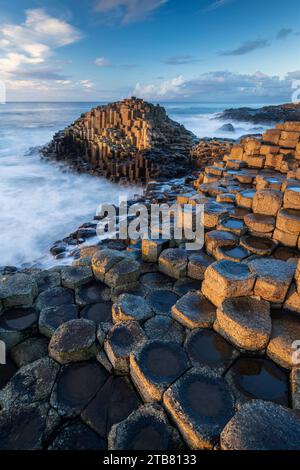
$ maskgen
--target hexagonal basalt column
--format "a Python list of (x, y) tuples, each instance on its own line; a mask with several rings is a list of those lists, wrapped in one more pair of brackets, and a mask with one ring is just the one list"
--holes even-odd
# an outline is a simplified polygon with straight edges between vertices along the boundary
[(280, 405), (273, 403), (260, 400), (253, 400), (243, 405), (240, 409), (226, 426), (221, 435), (221, 450), (277, 450), (298, 450), (300, 447), (300, 420), (293, 411)]
[(275, 217), (263, 215), (264, 214), (247, 214), (244, 219), (245, 223), (250, 231), (255, 232), (259, 232), (263, 234), (272, 232), (275, 228)]
[(99, 303), (88, 305), (82, 309), (80, 313), (80, 317), (89, 320), (93, 321), (97, 326), (101, 326), (102, 329), (107, 332), (111, 329), (113, 325), (112, 316), (112, 302), (102, 302)]
[(263, 190), (257, 191), (253, 201), (253, 212), (257, 214), (262, 214), (270, 216), (276, 216), (278, 212), (282, 205), (283, 195), (281, 191), (270, 189), (265, 189)]
[(181, 440), (177, 431), (170, 426), (167, 418), (162, 408), (157, 405), (144, 405), (134, 412), (125, 420), (120, 423), (113, 426), (108, 438), (108, 446), (110, 450), (154, 450), (158, 451), (163, 450), (177, 450), (183, 447)]
[(157, 262), (158, 259), (162, 251), (168, 247), (169, 243), (169, 241), (161, 240), (147, 239), (143, 239), (142, 242), (142, 256), (144, 261), (147, 262), (153, 263)]
[(87, 305), (99, 303), (110, 300), (110, 289), (102, 283), (97, 281), (92, 281), (80, 287), (75, 290), (75, 301), (79, 306), (83, 307)]
[(128, 257), (122, 260), (114, 265), (105, 275), (105, 282), (109, 287), (116, 288), (120, 286), (124, 286), (129, 285), (136, 283), (139, 279), (141, 273), (140, 268), (140, 264), (132, 258)]
[(246, 264), (233, 262), (226, 260), (221, 260), (211, 265), (206, 271), (204, 280), (202, 284), (202, 292), (214, 305), (219, 306), (227, 298), (246, 296), (251, 295), (255, 281), (255, 276)]
[(106, 250), (98, 251), (92, 256), (92, 267), (95, 277), (100, 281), (104, 282), (105, 276), (108, 271), (116, 264), (120, 262), (124, 259), (124, 255), (116, 250), (104, 249)]
[(74, 319), (76, 320), (71, 320), (63, 324), (56, 330), (51, 339), (49, 345), (49, 356), (51, 357), (61, 364), (65, 364), (71, 362), (84, 361), (96, 356), (97, 351), (96, 336), (96, 326), (94, 322), (84, 319)]
[(237, 246), (230, 247), (222, 246), (217, 248), (214, 253), (217, 260), (220, 260), (225, 259), (231, 261), (240, 263), (241, 262), (251, 255), (251, 254), (248, 250), (243, 247), (239, 245)]
[(133, 321), (129, 321), (116, 324), (109, 333), (104, 343), (104, 349), (116, 373), (121, 374), (127, 374), (129, 371), (129, 361), (130, 353), (141, 347), (147, 339), (144, 332), (138, 323)]
[(198, 328), (208, 328), (212, 327), (216, 317), (216, 309), (200, 292), (196, 291), (191, 291), (178, 300), (176, 304), (172, 307), (172, 314), (173, 318), (186, 327), (191, 329)]
[(297, 410), (300, 410), (300, 370), (299, 363), (297, 368), (297, 366), (293, 368), (290, 377), (291, 389), (292, 403), (292, 407)]
[(119, 298), (117, 303), (114, 304), (112, 308), (112, 315), (114, 323), (117, 323), (132, 320), (142, 323), (152, 317), (154, 314), (146, 300), (142, 297), (129, 294), (122, 294)]
[(245, 235), (247, 236), (242, 237), (240, 241), (241, 245), (252, 253), (259, 256), (267, 256), (271, 255), (273, 251), (274, 251), (278, 244), (276, 241), (265, 238), (255, 236), (251, 235)]
[(270, 313), (270, 307), (268, 302), (251, 297), (242, 297), (238, 298), (226, 299), (217, 310), (217, 319), (214, 325), (214, 329), (223, 336), (239, 348), (249, 351), (259, 351), (264, 349), (268, 344), (270, 337), (272, 327)]
[(165, 393), (163, 397), (163, 403), (175, 422), (189, 447), (196, 450), (212, 449), (218, 441), (219, 436), (227, 422), (231, 419), (234, 413), (234, 398), (229, 386), (223, 378), (210, 374), (203, 374), (198, 369), (194, 369), (188, 372), (171, 386)]
[(227, 246), (231, 247), (236, 245), (238, 243), (238, 239), (236, 235), (230, 232), (226, 231), (217, 230), (213, 230), (205, 234), (205, 243), (207, 252), (212, 255), (215, 255), (216, 249), (219, 247)]
[(156, 290), (151, 292), (147, 297), (147, 300), (151, 308), (156, 314), (170, 316), (173, 305), (177, 302), (178, 298), (176, 294), (169, 290)]
[(54, 287), (56, 288), (51, 288), (44, 291), (38, 296), (36, 303), (36, 307), (40, 312), (45, 308), (57, 307), (63, 305), (68, 305), (74, 303), (74, 294), (72, 290), (61, 287)]
[(251, 209), (253, 204), (253, 200), (256, 193), (256, 191), (254, 190), (244, 190), (246, 191), (242, 191), (236, 195), (236, 202), (239, 207)]
[(245, 234), (247, 230), (247, 228), (244, 223), (243, 221), (233, 218), (225, 218), (219, 222), (218, 227), (217, 225), (217, 230), (227, 231), (233, 233), (239, 237)]
[(181, 249), (168, 249), (163, 251), (159, 258), (159, 270), (163, 273), (173, 278), (178, 279), (186, 276), (188, 259), (186, 250)]
[(284, 194), (284, 208), (289, 209), (293, 209), (300, 210), (300, 188), (296, 186), (291, 186), (287, 188)]
[(226, 208), (221, 204), (215, 203), (209, 203), (205, 205), (204, 210), (204, 227), (211, 230), (216, 228), (221, 218), (228, 216), (228, 212)]
[(51, 338), (59, 326), (71, 320), (78, 318), (79, 312), (79, 307), (75, 305), (64, 305), (56, 307), (46, 308), (41, 311), (39, 318), (39, 330), (41, 334), (49, 338)]
[(133, 352), (130, 356), (130, 374), (132, 379), (140, 394), (146, 402), (160, 401), (164, 392), (168, 387), (172, 383), (186, 371), (190, 365), (187, 356), (182, 347), (175, 343), (168, 343), (164, 341), (155, 340), (149, 341), (137, 352)]
[(67, 266), (62, 268), (61, 273), (62, 286), (67, 288), (74, 289), (83, 285), (93, 280), (93, 274), (90, 268), (83, 266), (79, 267)]
[(299, 360), (297, 352), (297, 341), (299, 341), (300, 335), (300, 325), (299, 318), (295, 315), (284, 311), (281, 313), (272, 314), (272, 335), (267, 350), (267, 355), (275, 362), (283, 367), (292, 369), (296, 365), (295, 361)]
[(214, 262), (214, 258), (208, 255), (202, 251), (198, 252), (196, 252), (189, 255), (189, 259), (187, 271), (187, 274), (190, 278), (198, 280), (203, 280), (206, 269)]
[(257, 278), (254, 288), (254, 294), (270, 302), (277, 303), (283, 303), (292, 281), (295, 271), (295, 267), (292, 263), (288, 263), (284, 261), (265, 258), (253, 260), (249, 264), (250, 270), (256, 274)]
[(285, 371), (269, 360), (264, 358), (246, 357), (240, 357), (233, 365), (226, 374), (226, 379), (230, 384), (235, 395), (237, 402), (240, 405), (247, 401), (255, 399), (260, 399), (277, 403), (289, 407), (289, 384), (288, 375)]
[(194, 367), (200, 368), (204, 371), (210, 371), (212, 370), (221, 375), (225, 372), (229, 365), (239, 356), (239, 352), (221, 336), (212, 330), (208, 329), (197, 329), (188, 334), (185, 344), (185, 349)]
[(183, 343), (185, 336), (185, 331), (184, 327), (180, 325), (176, 320), (175, 322), (172, 318), (162, 315), (156, 315), (144, 323), (143, 327), (145, 332), (147, 336), (150, 340), (158, 340), (162, 338), (165, 340), (163, 341), (175, 342), (181, 344)]
[(9, 350), (17, 344), (29, 337), (36, 335), (38, 327), (38, 315), (35, 309), (31, 308), (11, 308), (1, 313), (0, 318), (0, 340), (4, 341), (7, 350)]
[(28, 307), (32, 305), (38, 293), (38, 287), (36, 282), (30, 275), (19, 273), (3, 276), (0, 282), (0, 303), (2, 303), (4, 307), (22, 307), (20, 306)]

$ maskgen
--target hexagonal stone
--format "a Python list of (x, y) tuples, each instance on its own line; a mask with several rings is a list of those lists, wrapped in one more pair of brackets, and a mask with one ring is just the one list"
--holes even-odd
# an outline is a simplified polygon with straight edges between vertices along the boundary
[(54, 388), (52, 393), (50, 402), (52, 407), (57, 410), (60, 415), (66, 417), (70, 418), (78, 416), (81, 412), (94, 397), (98, 391), (105, 383), (109, 376), (106, 370), (101, 365), (96, 362), (81, 362), (66, 365), (61, 368)]
[(293, 368), (290, 377), (291, 391), (292, 405), (293, 409), (300, 410), (300, 370), (299, 366)]
[(255, 190), (247, 190), (239, 192), (236, 196), (236, 202), (239, 207), (250, 209), (252, 208), (254, 196), (255, 196), (256, 192)]
[(162, 315), (156, 315), (144, 323), (143, 328), (148, 338), (152, 340), (159, 339), (163, 338), (164, 340), (181, 344), (183, 343), (185, 336), (185, 329), (177, 322), (173, 320), (169, 317)]
[(0, 340), (4, 341), (7, 350), (9, 350), (16, 345), (26, 339), (37, 334), (37, 328), (38, 316), (36, 310), (32, 308), (11, 308), (1, 313), (0, 318)]
[(63, 324), (56, 330), (51, 339), (49, 345), (49, 356), (51, 357), (61, 364), (72, 362), (84, 361), (96, 356), (97, 351), (96, 336), (96, 326), (94, 322), (82, 318), (80, 319), (71, 320)]
[(79, 287), (93, 280), (93, 275), (92, 271), (89, 267), (85, 266), (77, 267), (71, 266), (67, 266), (62, 268), (61, 272), (62, 286), (67, 288), (74, 289)]
[(0, 364), (0, 390), (5, 387), (5, 386), (10, 380), (17, 371), (18, 369), (14, 363), (8, 358), (7, 357), (6, 364)]
[(140, 264), (136, 261), (127, 257), (120, 262), (114, 265), (105, 275), (105, 282), (109, 287), (116, 288), (119, 286), (122, 286), (138, 282), (140, 275)]
[(61, 276), (59, 271), (56, 271), (52, 269), (42, 271), (33, 275), (33, 277), (37, 284), (39, 293), (50, 288), (55, 287), (59, 287), (61, 283)]
[(260, 259), (255, 259), (249, 263), (250, 270), (256, 274), (257, 278), (254, 288), (255, 295), (259, 296), (270, 302), (279, 303), (283, 303), (290, 286), (295, 272), (295, 267), (292, 263), (288, 263), (284, 261), (265, 258)]
[(251, 295), (255, 281), (255, 276), (246, 264), (233, 262), (226, 260), (221, 260), (211, 265), (206, 271), (204, 280), (202, 284), (202, 292), (215, 306), (220, 306), (226, 298), (245, 296)]
[(225, 259), (234, 262), (241, 262), (251, 255), (251, 254), (248, 250), (243, 247), (239, 245), (237, 246), (230, 247), (223, 246), (219, 247), (215, 250), (214, 254), (217, 260), (220, 260)]
[(245, 235), (247, 236), (242, 237), (240, 241), (241, 245), (252, 253), (259, 256), (267, 256), (271, 255), (274, 250), (277, 246), (277, 243), (273, 240), (272, 240), (265, 238), (249, 235)]
[(56, 288), (51, 288), (44, 291), (38, 296), (36, 303), (36, 308), (41, 312), (44, 308), (57, 307), (63, 305), (68, 305), (74, 303), (74, 294), (72, 290), (61, 287), (54, 287)]
[(281, 230), (285, 232), (293, 233), (298, 234), (300, 233), (300, 214), (299, 210), (287, 209), (280, 209), (277, 215), (276, 223), (276, 227)]
[(71, 320), (78, 318), (79, 310), (78, 306), (74, 305), (62, 305), (57, 307), (46, 308), (41, 311), (39, 318), (39, 332), (50, 339), (59, 326)]
[(120, 323), (114, 326), (109, 333), (105, 341), (104, 346), (105, 351), (116, 373), (121, 374), (127, 374), (129, 371), (129, 357), (131, 352), (142, 346), (146, 339), (145, 333), (137, 322), (131, 321)]
[(198, 328), (208, 328), (212, 327), (216, 317), (216, 308), (198, 291), (192, 291), (180, 298), (177, 302), (172, 308), (172, 317), (184, 326), (191, 329)]
[(162, 251), (168, 247), (169, 243), (170, 242), (166, 240), (144, 239), (142, 241), (142, 256), (144, 261), (147, 262), (156, 263)]
[(276, 216), (278, 212), (281, 207), (283, 198), (283, 194), (279, 190), (269, 189), (258, 190), (253, 200), (253, 212), (257, 214), (262, 214), (272, 216)]
[(15, 405), (17, 406), (26, 405), (37, 402), (43, 402), (49, 399), (51, 392), (59, 370), (59, 365), (54, 361), (48, 357), (45, 357), (23, 367), (17, 372), (0, 392), (0, 405), (2, 409), (12, 409)]
[(245, 234), (247, 230), (247, 228), (242, 220), (240, 220), (233, 218), (225, 218), (220, 221), (217, 227), (217, 230), (228, 231), (233, 233), (238, 236), (241, 236)]
[(30, 275), (19, 273), (14, 273), (16, 274), (2, 276), (2, 278), (0, 281), (0, 300), (4, 307), (17, 307), (22, 306), (27, 307), (32, 305), (35, 299), (38, 294), (38, 287), (36, 281)]
[(198, 252), (192, 253), (189, 257), (188, 265), (187, 274), (190, 278), (199, 280), (203, 280), (206, 269), (214, 262), (214, 258), (201, 251)]
[(132, 450), (136, 451), (141, 450), (173, 450), (182, 449), (182, 444), (177, 431), (169, 425), (169, 422), (162, 408), (157, 405), (144, 405), (134, 412), (125, 420), (120, 423), (113, 426), (108, 438), (108, 446), (110, 450)]
[(105, 250), (98, 251), (93, 255), (92, 260), (92, 267), (94, 275), (100, 281), (104, 282), (105, 275), (114, 265), (118, 263), (124, 259), (124, 255), (118, 251), (109, 249), (103, 249)]
[(151, 291), (147, 297), (147, 300), (151, 308), (156, 314), (170, 316), (171, 314), (171, 310), (173, 306), (178, 300), (178, 296), (174, 293), (168, 290), (154, 290), (156, 291)]
[(255, 214), (251, 213), (253, 214), (247, 214), (244, 219), (245, 223), (250, 231), (265, 233), (272, 232), (275, 228), (275, 217), (263, 215), (261, 214)]
[(191, 449), (212, 449), (218, 441), (221, 432), (226, 424), (232, 417), (234, 413), (234, 398), (229, 386), (223, 378), (210, 374), (204, 374), (196, 369), (192, 369), (172, 385), (165, 393), (163, 397), (164, 405), (179, 429), (185, 441)]
[(296, 186), (290, 186), (285, 190), (284, 197), (284, 207), (288, 209), (294, 209), (299, 210), (300, 208), (300, 189), (299, 187), (295, 185)]
[(296, 365), (297, 353), (296, 355), (297, 350), (295, 345), (298, 340), (299, 342), (300, 334), (300, 323), (298, 317), (285, 311), (281, 313), (272, 314), (272, 334), (267, 350), (267, 355), (275, 362), (285, 368), (292, 368)]
[(128, 379), (121, 377), (109, 377), (109, 378), (97, 393), (95, 397), (81, 413), (81, 417), (84, 422), (102, 437), (105, 438), (110, 431), (113, 425), (122, 421), (128, 417), (138, 406), (140, 402), (137, 394), (128, 380)]
[(271, 401), (289, 407), (289, 382), (287, 373), (271, 361), (264, 358), (240, 357), (233, 365), (226, 374), (226, 378), (231, 386), (239, 405), (253, 399), (259, 399), (267, 401)]
[(107, 449), (107, 445), (105, 440), (100, 438), (98, 434), (97, 434), (88, 427), (81, 422), (77, 421), (70, 424), (66, 424), (58, 431), (48, 447), (48, 450), (57, 451), (99, 451)]
[(174, 279), (171, 278), (159, 272), (151, 272), (153, 273), (148, 273), (141, 276), (140, 281), (143, 286), (150, 290), (153, 289), (155, 290), (160, 289), (172, 289), (172, 287), (174, 283)]
[(43, 404), (38, 406), (35, 404), (29, 404), (25, 407), (14, 407), (13, 409), (1, 411), (0, 418), (0, 450), (5, 451), (42, 450), (46, 442), (50, 435), (58, 425), (58, 418), (55, 412), (49, 409), (49, 404)]
[(194, 280), (189, 278), (182, 278), (175, 282), (174, 287), (174, 291), (178, 296), (182, 296), (186, 294), (192, 290), (199, 290), (199, 284), (198, 280)]
[(215, 330), (239, 348), (249, 351), (259, 351), (265, 349), (270, 339), (272, 326), (270, 314), (270, 307), (268, 302), (252, 297), (240, 297), (225, 300), (217, 310), (217, 319), (214, 325)]
[(182, 347), (176, 343), (169, 343), (158, 339), (153, 341), (148, 341), (139, 351), (133, 351), (130, 357), (130, 374), (133, 381), (140, 394), (145, 402), (161, 401), (164, 391), (179, 377), (190, 367), (190, 363), (186, 354)]
[(205, 234), (205, 244), (207, 252), (211, 254), (211, 255), (215, 255), (216, 249), (219, 247), (223, 246), (227, 246), (231, 247), (236, 245), (238, 243), (238, 239), (236, 235), (230, 232), (226, 231), (217, 230), (213, 230)]
[(188, 334), (185, 344), (185, 349), (193, 366), (203, 370), (203, 372), (212, 370), (219, 374), (223, 374), (229, 366), (239, 355), (238, 351), (229, 343), (214, 331), (207, 329), (196, 329)]
[(205, 204), (204, 209), (204, 227), (207, 229), (211, 229), (209, 230), (215, 229), (220, 219), (228, 215), (228, 212), (226, 208), (221, 204), (215, 203), (216, 202), (213, 202)]
[(122, 294), (119, 298), (117, 303), (114, 304), (112, 308), (112, 315), (114, 323), (116, 323), (133, 320), (142, 323), (152, 317), (154, 314), (146, 300), (142, 297), (129, 294)]
[(20, 367), (24, 366), (42, 358), (48, 355), (48, 340), (43, 337), (38, 337), (36, 338), (30, 338), (17, 345), (12, 349), (10, 353), (11, 357), (17, 366)]
[(186, 250), (179, 249), (168, 249), (163, 251), (159, 258), (159, 271), (173, 278), (178, 279), (186, 276), (188, 259)]
[(298, 450), (300, 447), (300, 420), (293, 411), (280, 405), (270, 402), (259, 400), (253, 400), (243, 405), (240, 409), (226, 426), (221, 435), (221, 450), (255, 450), (259, 451), (264, 450)]
[(110, 300), (110, 292), (109, 288), (102, 283), (98, 281), (92, 281), (80, 287), (75, 290), (75, 301), (79, 306), (84, 307), (87, 305), (99, 303)]
[(101, 326), (102, 329), (107, 332), (111, 329), (113, 324), (112, 319), (112, 302), (103, 302), (95, 304), (88, 305), (80, 311), (80, 317), (89, 320), (93, 321), (97, 326)]

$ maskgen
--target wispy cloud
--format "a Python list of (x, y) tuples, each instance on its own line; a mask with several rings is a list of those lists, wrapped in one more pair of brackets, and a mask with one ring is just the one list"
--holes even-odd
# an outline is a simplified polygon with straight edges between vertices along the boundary
[(96, 11), (108, 17), (109, 21), (110, 20), (120, 21), (122, 24), (126, 24), (143, 20), (149, 16), (152, 12), (166, 4), (170, 0), (96, 0)]
[(277, 33), (276, 38), (278, 40), (285, 39), (287, 37), (292, 34), (293, 30), (289, 28), (283, 28)]
[(252, 52), (258, 49), (262, 49), (267, 47), (270, 45), (268, 40), (262, 39), (258, 39), (254, 40), (251, 40), (245, 41), (238, 47), (236, 49), (230, 50), (221, 51), (219, 54), (223, 56), (238, 56), (247, 54)]
[(176, 56), (173, 56), (168, 58), (163, 62), (168, 65), (172, 65), (176, 66), (181, 65), (193, 64), (201, 61), (200, 59), (194, 56), (188, 55), (180, 55)]
[(217, 0), (213, 2), (201, 11), (207, 12), (212, 11), (227, 5), (228, 4), (229, 4), (236, 0)]
[(94, 64), (99, 67), (111, 67), (112, 64), (111, 64), (110, 60), (109, 60), (104, 57), (100, 57), (95, 59)]

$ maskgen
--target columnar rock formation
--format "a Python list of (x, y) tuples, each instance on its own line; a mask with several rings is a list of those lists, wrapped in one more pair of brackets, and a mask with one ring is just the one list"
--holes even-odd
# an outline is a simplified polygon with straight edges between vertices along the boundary
[(152, 178), (182, 176), (189, 166), (189, 153), (195, 139), (193, 135), (182, 126), (168, 118), (164, 109), (160, 105), (155, 106), (140, 99), (132, 98), (104, 106), (100, 106), (84, 114), (69, 127), (54, 136), (52, 143), (42, 151), (45, 156), (65, 160), (80, 171), (89, 170), (117, 181), (123, 178), (130, 181), (147, 181)]

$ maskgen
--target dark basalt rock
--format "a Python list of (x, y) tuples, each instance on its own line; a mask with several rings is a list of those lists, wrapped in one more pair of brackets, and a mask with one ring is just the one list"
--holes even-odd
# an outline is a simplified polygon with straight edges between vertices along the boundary
[(289, 406), (289, 383), (288, 376), (283, 370), (267, 359), (261, 358), (248, 358), (244, 357), (237, 360), (227, 373), (226, 378), (232, 387), (239, 404), (252, 399), (258, 399), (275, 402), (282, 405)]
[(216, 318), (216, 309), (214, 305), (208, 300), (198, 291), (190, 291), (185, 295), (178, 300), (176, 304), (172, 308), (172, 317), (184, 326), (191, 329), (196, 328), (208, 328), (212, 327), (214, 322)]
[(227, 123), (223, 125), (218, 129), (216, 130), (219, 132), (228, 132), (232, 133), (236, 131), (235, 130), (234, 126), (230, 123)]
[(118, 300), (113, 306), (113, 317), (114, 323), (125, 321), (133, 320), (142, 323), (152, 317), (154, 313), (153, 312), (148, 304), (143, 297), (133, 295), (129, 294), (122, 294), (118, 299)]
[(40, 293), (50, 288), (57, 287), (59, 287), (61, 283), (61, 279), (60, 272), (53, 269), (49, 269), (51, 270), (42, 271), (34, 275), (34, 278), (37, 284), (39, 293)]
[(83, 411), (81, 417), (86, 424), (87, 424), (102, 437), (106, 437), (110, 431), (112, 426), (113, 425), (122, 421), (128, 417), (138, 406), (140, 402), (137, 394), (128, 380), (120, 377), (110, 377), (99, 391), (95, 397)]
[(48, 450), (55, 451), (98, 451), (107, 450), (107, 445), (105, 440), (100, 438), (96, 433), (79, 421), (72, 422), (74, 423), (64, 425), (57, 433), (55, 437), (52, 441), (48, 447)]
[(75, 297), (76, 303), (82, 307), (92, 304), (100, 303), (104, 301), (109, 300), (110, 293), (108, 288), (102, 283), (97, 281), (92, 281), (75, 290)]
[(63, 305), (68, 305), (74, 303), (74, 295), (72, 290), (61, 287), (52, 288), (48, 289), (40, 294), (37, 299), (36, 304), (36, 308), (41, 312), (44, 308), (57, 307)]
[(42, 358), (48, 355), (48, 340), (43, 337), (36, 337), (34, 338), (30, 338), (17, 345), (12, 349), (10, 353), (11, 357), (15, 363), (18, 367), (22, 367)]
[(268, 124), (273, 123), (277, 123), (287, 121), (300, 121), (300, 108), (299, 104), (294, 104), (290, 103), (288, 104), (279, 105), (271, 106), (264, 106), (264, 107), (255, 109), (246, 107), (238, 108), (233, 108), (227, 109), (218, 117), (225, 120), (229, 120), (249, 122), (256, 124), (260, 124), (264, 123)]
[(47, 337), (51, 338), (54, 333), (62, 324), (74, 319), (78, 318), (79, 310), (78, 306), (74, 305), (62, 305), (57, 307), (46, 308), (41, 311), (39, 319), (39, 329), (40, 333)]
[(143, 326), (145, 332), (147, 336), (150, 340), (158, 340), (162, 338), (168, 342), (173, 342), (181, 344), (183, 343), (185, 336), (185, 329), (177, 322), (173, 320), (169, 317), (162, 315), (157, 315), (147, 321)]
[(204, 374), (195, 369), (188, 372), (170, 387), (164, 395), (163, 399), (165, 407), (172, 417), (190, 448), (195, 449), (212, 449), (217, 442), (220, 434), (226, 424), (234, 414), (234, 398), (229, 386), (223, 378), (217, 377), (212, 374)]
[(74, 289), (79, 287), (93, 280), (93, 275), (92, 270), (88, 267), (83, 266), (79, 267), (69, 266), (65, 266), (67, 267), (62, 268), (61, 272), (62, 286), (70, 289)]
[(179, 280), (174, 284), (174, 291), (177, 295), (182, 296), (188, 293), (189, 291), (194, 290), (198, 290), (200, 286), (199, 280), (195, 280), (187, 278), (183, 278)]
[(170, 316), (171, 314), (171, 310), (173, 306), (178, 300), (178, 296), (174, 293), (168, 290), (155, 290), (151, 291), (147, 297), (147, 300), (151, 308), (156, 314)]
[(242, 237), (241, 242), (240, 240), (241, 245), (252, 253), (259, 256), (270, 256), (277, 246), (277, 245), (273, 240), (264, 238), (257, 237), (249, 235), (245, 235), (247, 236)]
[(221, 374), (226, 370), (229, 366), (239, 355), (238, 351), (229, 343), (218, 334), (212, 330), (208, 329), (195, 329), (188, 336), (185, 343), (185, 349), (193, 366), (208, 371), (213, 370)]
[(50, 410), (49, 405), (45, 404), (38, 406), (35, 404), (29, 404), (25, 407), (14, 407), (13, 409), (1, 411), (0, 416), (0, 450), (5, 451), (26, 450), (41, 450), (49, 436), (58, 425), (59, 419), (56, 413), (52, 410)]
[(98, 391), (105, 383), (109, 376), (106, 370), (101, 365), (96, 362), (81, 362), (66, 365), (60, 370), (50, 401), (52, 407), (57, 410), (60, 415), (69, 418), (75, 417), (79, 415), (84, 407), (94, 398)]
[(14, 375), (17, 371), (18, 369), (14, 363), (8, 358), (6, 361), (6, 364), (0, 364), (0, 390), (5, 386)]
[(221, 435), (221, 450), (277, 450), (299, 450), (300, 446), (300, 418), (291, 410), (280, 405), (273, 403), (260, 400), (253, 400), (243, 405), (240, 409), (226, 426)]
[(179, 377), (191, 366), (187, 356), (183, 349), (176, 343), (168, 343), (164, 341), (155, 340), (147, 342), (139, 351), (133, 352), (130, 358), (130, 371), (131, 377), (143, 399), (147, 402), (160, 401), (164, 392), (170, 384), (174, 382)]
[(103, 330), (108, 331), (112, 326), (112, 302), (101, 302), (94, 304), (88, 305), (82, 309), (80, 313), (80, 317), (90, 320), (96, 323), (96, 325), (100, 325)]
[(27, 338), (33, 336), (37, 334), (38, 319), (38, 315), (35, 309), (31, 308), (12, 308), (3, 312), (0, 317), (0, 340), (4, 341), (6, 345), (7, 350), (9, 350), (17, 344), (21, 342)]
[(28, 307), (32, 305), (38, 293), (38, 288), (37, 284), (33, 278), (29, 274), (21, 273), (16, 272), (10, 275), (5, 275), (0, 278), (0, 300), (5, 307)]
[(164, 289), (172, 289), (172, 287), (174, 283), (174, 279), (171, 278), (159, 272), (150, 272), (152, 273), (148, 273), (141, 276), (140, 281), (143, 285), (149, 289), (155, 289), (153, 290)]
[(134, 412), (125, 420), (120, 423), (113, 426), (108, 438), (108, 446), (110, 450), (129, 450), (133, 451), (142, 450), (179, 450), (183, 448), (182, 443), (176, 430), (170, 426), (166, 416), (162, 408), (157, 405), (144, 405)]
[(9, 410), (16, 406), (26, 405), (37, 402), (43, 402), (49, 399), (51, 392), (59, 370), (59, 365), (48, 356), (23, 367), (17, 372), (0, 392), (0, 407)]

